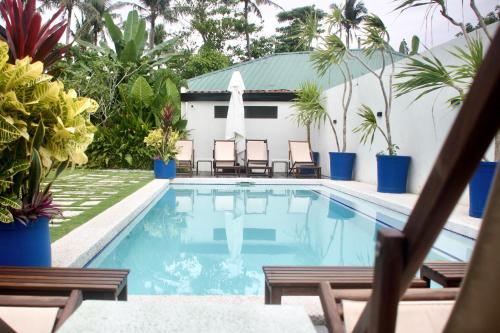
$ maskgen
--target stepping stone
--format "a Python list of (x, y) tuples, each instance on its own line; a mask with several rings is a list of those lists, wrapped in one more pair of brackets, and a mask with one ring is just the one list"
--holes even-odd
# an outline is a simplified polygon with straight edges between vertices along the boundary
[(69, 206), (74, 204), (76, 202), (74, 201), (65, 201), (55, 200), (52, 202), (56, 205), (63, 206)]
[(83, 211), (68, 210), (70, 211), (65, 211), (64, 210), (63, 215), (65, 218), (72, 217), (80, 215)]
[(93, 201), (86, 201), (81, 204), (81, 206), (94, 206), (102, 202), (100, 201), (97, 200)]

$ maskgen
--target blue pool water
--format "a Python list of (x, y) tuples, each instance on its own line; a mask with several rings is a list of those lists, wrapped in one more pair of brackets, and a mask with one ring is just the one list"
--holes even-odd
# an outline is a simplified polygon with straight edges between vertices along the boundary
[[(263, 294), (264, 281), (262, 265), (340, 265), (373, 266), (376, 233), (379, 228), (388, 226), (401, 229), (407, 216), (321, 186), (267, 185), (242, 186), (232, 185), (172, 185), (158, 201), (137, 218), (90, 263), (90, 267), (131, 269), (129, 280), (129, 293), (134, 294), (179, 294), (198, 295), (217, 294), (250, 295)], [(428, 256), (428, 260), (467, 260), (471, 253), (473, 241), (444, 230)]]

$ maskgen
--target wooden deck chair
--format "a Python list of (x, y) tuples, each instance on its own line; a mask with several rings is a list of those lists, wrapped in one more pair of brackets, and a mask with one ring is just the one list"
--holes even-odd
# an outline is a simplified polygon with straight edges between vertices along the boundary
[[(176, 145), (178, 153), (176, 159), (177, 164), (176, 166), (178, 174), (188, 174), (191, 178), (193, 174), (194, 160), (194, 149), (193, 140), (179, 140)], [(187, 172), (183, 172), (181, 171), (187, 170)]]
[(46, 332), (48, 333), (57, 331), (69, 316), (78, 308), (82, 301), (82, 293), (78, 290), (73, 290), (69, 296), (50, 296), (0, 295), (0, 332), (5, 333), (14, 333), (18, 332), (29, 333), (42, 333)]
[(306, 176), (306, 170), (313, 170), (312, 175), (317, 178), (321, 178), (321, 167), (317, 165), (314, 161), (312, 156), (312, 152), (309, 143), (306, 141), (295, 141), (289, 140), (289, 149), (290, 169), (288, 173), (289, 175), (293, 175), (295, 177)]
[[(424, 187), (403, 231), (385, 229), (379, 230), (373, 289), (366, 304), (344, 305), (342, 317), (335, 295), (329, 284), (320, 283), (320, 296), (329, 332), (344, 332), (351, 329), (355, 332), (414, 332), (424, 332), (424, 325), (430, 322), (430, 315), (435, 324), (427, 327), (431, 331), (435, 329), (446, 332), (500, 332), (500, 321), (497, 314), (500, 304), (500, 264), (499, 260), (500, 246), (500, 178), (497, 172), (468, 271), (455, 302), (447, 304), (431, 303), (398, 304), (412, 290), (406, 291), (409, 285), (461, 196), (476, 168), (500, 128), (500, 117), (498, 113), (500, 106), (500, 62), (500, 33), (497, 32), (460, 111), (450, 131)], [(440, 298), (443, 293), (450, 293), (449, 298), (455, 298), (451, 289), (427, 289), (419, 300)], [(438, 311), (442, 314), (436, 317), (432, 313)]]
[(233, 170), (235, 175), (239, 175), (240, 169), (237, 163), (236, 145), (234, 140), (214, 140), (214, 145), (213, 156), (214, 160), (213, 165), (214, 171), (214, 175), (218, 176), (225, 173), (225, 170)]
[(245, 158), (245, 162), (246, 172), (247, 176), (265, 176), (272, 177), (272, 168), (269, 164), (269, 152), (267, 140), (246, 140)]

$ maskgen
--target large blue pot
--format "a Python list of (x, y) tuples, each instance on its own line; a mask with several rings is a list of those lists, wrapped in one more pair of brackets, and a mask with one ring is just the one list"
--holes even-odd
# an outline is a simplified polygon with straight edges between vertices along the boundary
[(154, 170), (155, 178), (160, 179), (172, 179), (176, 177), (176, 162), (175, 160), (171, 160), (167, 163), (160, 159), (155, 159), (154, 162)]
[(335, 152), (329, 152), (330, 160), (330, 179), (335, 180), (352, 180), (353, 168), (356, 155), (355, 153)]
[(411, 156), (387, 155), (377, 155), (377, 163), (378, 183), (377, 190), (378, 192), (393, 193), (406, 193), (408, 171), (411, 159)]
[(0, 266), (26, 266), (51, 267), (51, 246), (49, 228), (49, 219), (46, 217), (39, 217), (38, 219), (28, 223), (25, 225), (18, 221), (6, 224), (0, 222)]
[(484, 210), (486, 204), (493, 180), (498, 163), (496, 162), (480, 162), (480, 163), (474, 175), (470, 181), (469, 186), (469, 194), (470, 198), (469, 215), (473, 217), (482, 218)]

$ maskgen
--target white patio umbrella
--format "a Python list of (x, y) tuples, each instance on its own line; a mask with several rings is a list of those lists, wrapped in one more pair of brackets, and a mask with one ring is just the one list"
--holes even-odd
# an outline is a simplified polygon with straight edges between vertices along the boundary
[(236, 149), (238, 154), (239, 160), (244, 160), (242, 155), (245, 149), (245, 125), (244, 112), (243, 95), (245, 88), (242, 77), (239, 71), (234, 71), (233, 73), (227, 90), (231, 93), (228, 109), (225, 132), (225, 139), (227, 140), (234, 139), (236, 143)]

